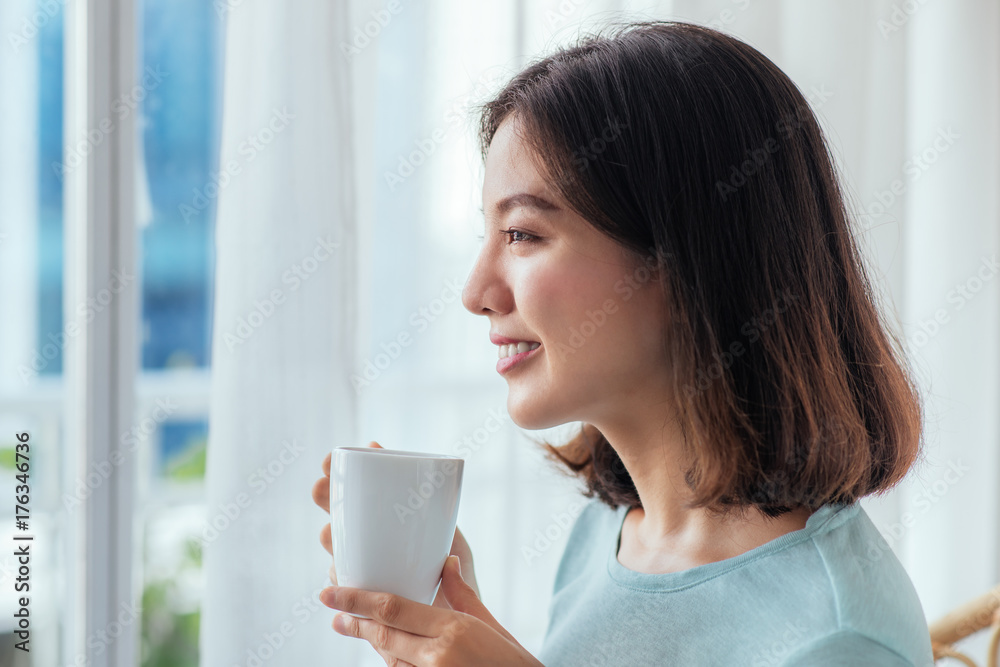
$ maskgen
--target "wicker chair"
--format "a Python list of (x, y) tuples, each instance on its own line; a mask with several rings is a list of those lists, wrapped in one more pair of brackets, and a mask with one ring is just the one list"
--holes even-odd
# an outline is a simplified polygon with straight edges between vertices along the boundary
[(962, 639), (981, 630), (992, 627), (992, 633), (987, 653), (987, 667), (998, 667), (998, 653), (1000, 653), (1000, 584), (983, 595), (957, 608), (930, 626), (931, 640), (935, 661), (945, 658), (952, 658), (972, 667), (977, 667), (976, 663), (970, 658), (954, 649), (952, 645)]

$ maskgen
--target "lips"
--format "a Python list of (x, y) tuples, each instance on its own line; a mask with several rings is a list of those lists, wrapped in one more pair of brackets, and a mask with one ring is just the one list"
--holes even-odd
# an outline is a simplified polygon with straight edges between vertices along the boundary
[(527, 361), (541, 353), (543, 346), (540, 345), (527, 351), (518, 353), (514, 355), (499, 359), (496, 366), (497, 371), (501, 374), (508, 372), (514, 367)]
[(526, 337), (513, 338), (493, 333), (491, 333), (490, 338), (491, 342), (496, 345), (509, 344), (516, 344), (521, 342), (532, 343), (538, 342)]

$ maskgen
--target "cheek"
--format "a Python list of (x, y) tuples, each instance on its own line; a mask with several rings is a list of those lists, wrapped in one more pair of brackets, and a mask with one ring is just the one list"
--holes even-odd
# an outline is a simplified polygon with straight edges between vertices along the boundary
[(525, 276), (519, 308), (528, 326), (552, 347), (560, 343), (578, 350), (597, 342), (603, 346), (622, 343), (622, 335), (628, 335), (633, 318), (640, 314), (632, 304), (623, 300), (623, 295), (615, 291), (615, 286), (626, 273), (625, 269), (616, 267), (600, 272), (593, 271), (593, 265), (568, 269), (545, 265)]
[(658, 365), (664, 360), (663, 339), (665, 328), (664, 306), (653, 286), (644, 286), (637, 291), (633, 291), (627, 301), (620, 293), (615, 300), (618, 309), (616, 313), (610, 317), (608, 327), (613, 329), (612, 335), (616, 338), (618, 347), (631, 353), (639, 365), (650, 367)]

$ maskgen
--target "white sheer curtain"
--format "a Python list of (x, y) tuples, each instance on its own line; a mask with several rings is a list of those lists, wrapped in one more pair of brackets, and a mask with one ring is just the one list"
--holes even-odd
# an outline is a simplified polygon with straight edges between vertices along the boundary
[(201, 660), (204, 665), (317, 664), (316, 656), (331, 655), (330, 664), (352, 664), (332, 659), (337, 652), (356, 648), (337, 644), (327, 611), (315, 598), (327, 582), (328, 557), (317, 541), (324, 514), (311, 503), (310, 492), (323, 456), (334, 443), (354, 442), (357, 405), (345, 371), (354, 360), (356, 226), (349, 72), (337, 46), (346, 31), (347, 14), (342, 5), (318, 0), (286, 3), (252, 0), (216, 4), (227, 9), (226, 62), (217, 237), (217, 270), (212, 360), (213, 378), (206, 485), (208, 513), (204, 530), (206, 591), (201, 632)]
[[(551, 583), (566, 535), (561, 523), (575, 508), (577, 486), (554, 473), (505, 413), (505, 383), (496, 375), (486, 320), (466, 313), (457, 298), (476, 252), (482, 167), (473, 142), (474, 117), (462, 115), (526, 62), (593, 26), (619, 18), (691, 20), (727, 30), (760, 48), (794, 79), (820, 114), (864, 227), (863, 241), (887, 310), (900, 322), (927, 399), (927, 457), (893, 493), (863, 503), (888, 540), (874, 550), (893, 549), (914, 579), (929, 621), (1000, 580), (1000, 446), (1000, 277), (988, 262), (1000, 249), (998, 56), (1000, 9), (982, 2), (688, 0), (654, 3), (567, 0), (479, 3), (445, 0), (335, 3), (229, 1), (223, 154), (240, 161), (243, 169), (220, 194), (212, 409), (208, 468), (209, 522), (244, 492), (252, 502), (206, 548), (203, 664), (242, 664), (287, 633), (269, 664), (381, 665), (382, 661), (366, 644), (341, 638), (328, 627), (334, 612), (313, 603), (330, 561), (317, 542), (324, 519), (308, 497), (319, 463), (331, 446), (379, 440), (385, 446), (460, 454), (467, 461), (459, 523), (474, 550), (480, 589), (491, 612), (530, 650), (537, 651), (545, 628)], [(327, 234), (342, 245), (295, 289), (282, 278), (314, 252), (317, 236)], [(274, 288), (288, 298), (240, 345), (226, 340)], [(285, 106), (295, 117), (250, 161), (239, 149)], [(254, 472), (279, 457), (285, 439), (305, 448), (260, 494)]]

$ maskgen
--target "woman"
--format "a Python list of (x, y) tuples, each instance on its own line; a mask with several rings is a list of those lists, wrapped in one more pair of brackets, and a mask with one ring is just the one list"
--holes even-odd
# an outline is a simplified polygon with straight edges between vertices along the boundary
[[(350, 620), (339, 632), (369, 640), (390, 665), (931, 665), (926, 619), (909, 578), (857, 501), (896, 485), (920, 455), (921, 406), (897, 339), (882, 321), (855, 242), (834, 167), (816, 119), (794, 84), (765, 56), (730, 36), (690, 24), (649, 22), (620, 27), (612, 35), (589, 38), (529, 66), (483, 107), (480, 138), (486, 166), (483, 196), (487, 234), (462, 296), (465, 308), (490, 320), (492, 342), (499, 346), (498, 370), (509, 383), (508, 414), (521, 428), (539, 429), (576, 421), (584, 424), (578, 436), (561, 448), (543, 443), (553, 459), (586, 482), (587, 505), (573, 527), (556, 576), (549, 625), (537, 660), (497, 624), (474, 592), (470, 552), (459, 532), (434, 607), (353, 589), (326, 589), (322, 599), (332, 608), (369, 614), (374, 620)], [(313, 491), (322, 507), (328, 480), (324, 477)]]

